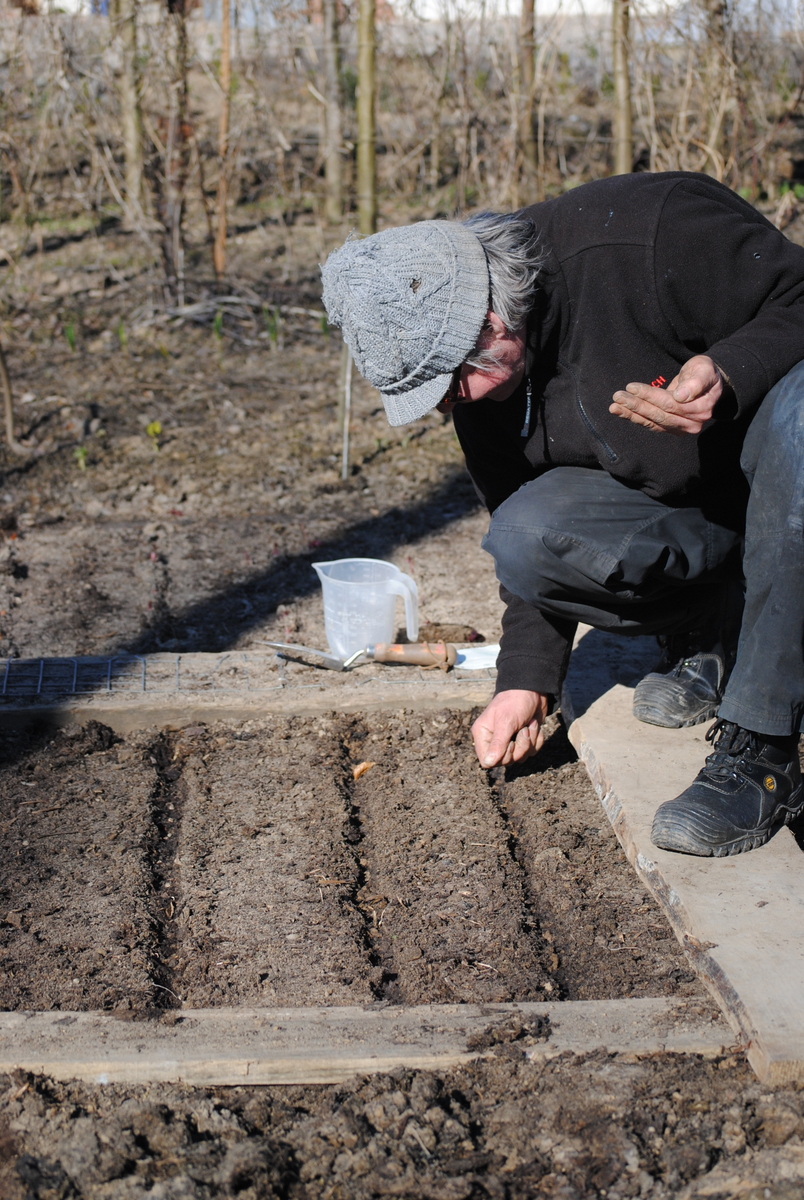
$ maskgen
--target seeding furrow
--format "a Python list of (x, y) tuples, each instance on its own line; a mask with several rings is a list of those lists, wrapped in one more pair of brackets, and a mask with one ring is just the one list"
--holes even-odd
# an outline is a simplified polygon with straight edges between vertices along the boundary
[(117, 737), (101, 727), (9, 744), (0, 775), (0, 814), (7, 846), (0, 905), (0, 1002), (6, 1009), (114, 1009), (140, 1015), (184, 1007), (321, 1007), (371, 1004), (473, 1004), (695, 993), (694, 978), (652, 902), (628, 868), (576, 762), (556, 728), (555, 749), (518, 771), (488, 773), (479, 767), (471, 749), (468, 714), (446, 712), (299, 717), (273, 715), (238, 725), (214, 724)]
[(293, 722), (279, 717), (257, 735), (192, 731), (177, 739), (175, 755), (183, 770), (175, 788), (182, 806), (174, 875), (176, 947), (172, 967), (176, 990), (190, 1006), (257, 1004), (310, 1005), (370, 1002), (374, 998), (372, 968), (365, 944), (362, 918), (354, 902), (361, 880), (347, 779), (351, 780), (332, 721)]
[(522, 867), (511, 857), (505, 823), (491, 802), (487, 774), (477, 765), (468, 740), (468, 718), (439, 712), (433, 716), (373, 719), (370, 726), (356, 722), (350, 745), (352, 756), (372, 764), (354, 784), (354, 805), (359, 816), (366, 880), (358, 898), (369, 925), (369, 936), (383, 973), (383, 997), (400, 1004), (501, 1002), (545, 997), (544, 943), (531, 922), (524, 893)]

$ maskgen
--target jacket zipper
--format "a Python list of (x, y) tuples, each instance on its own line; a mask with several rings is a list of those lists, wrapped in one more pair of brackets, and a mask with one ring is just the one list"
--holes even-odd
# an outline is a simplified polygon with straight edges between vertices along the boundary
[(526, 388), (526, 410), (523, 427), (520, 433), (521, 438), (527, 440), (530, 434), (530, 428), (532, 408), (532, 380), (528, 376)]
[(571, 374), (575, 383), (576, 399), (577, 406), (583, 421), (590, 433), (603, 449), (611, 462), (618, 462), (618, 455), (609, 445), (603, 437), (599, 434), (585, 409), (580, 396), (580, 391), (575, 371), (567, 364), (561, 362), (561, 366), (568, 370)]

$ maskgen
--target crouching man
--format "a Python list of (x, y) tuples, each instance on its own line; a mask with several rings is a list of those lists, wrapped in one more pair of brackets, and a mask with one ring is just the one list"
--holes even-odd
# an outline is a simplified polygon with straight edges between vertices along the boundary
[(452, 415), (471, 475), (492, 516), (484, 547), (493, 555), (505, 605), (496, 694), (472, 730), (482, 765), (521, 761), (541, 746), (543, 721), (561, 690), (577, 621), (624, 635), (656, 634), (664, 650), (663, 663), (635, 688), (635, 714), (642, 720), (675, 728), (718, 717), (707, 735), (713, 749), (691, 786), (658, 809), (652, 831), (656, 846), (692, 854), (721, 856), (755, 848), (804, 808), (797, 744), (804, 713), (804, 362), (804, 253), (733, 192), (702, 175), (670, 173), (621, 176), (592, 183), (510, 215), (483, 214), (462, 222), (428, 221), (345, 243), (322, 268), (329, 321), (340, 326), (359, 370), (381, 392), (390, 424), (406, 424), (434, 408)]

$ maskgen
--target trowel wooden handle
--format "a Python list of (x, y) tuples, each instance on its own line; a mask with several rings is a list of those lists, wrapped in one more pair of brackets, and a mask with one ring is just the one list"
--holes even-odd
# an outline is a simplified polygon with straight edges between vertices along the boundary
[(456, 646), (442, 642), (410, 644), (376, 644), (367, 656), (377, 662), (406, 664), (427, 667), (440, 667), (445, 670), (454, 665), (457, 655)]

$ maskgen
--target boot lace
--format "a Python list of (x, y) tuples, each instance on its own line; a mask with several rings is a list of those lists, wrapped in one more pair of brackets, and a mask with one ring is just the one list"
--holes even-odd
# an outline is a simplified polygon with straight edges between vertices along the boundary
[(705, 769), (710, 778), (722, 779), (737, 775), (737, 764), (748, 753), (759, 754), (761, 747), (761, 738), (755, 733), (723, 719), (717, 719), (706, 733), (706, 741), (713, 744), (713, 751), (706, 759)]
[(701, 637), (700, 633), (696, 631), (690, 631), (668, 635), (659, 635), (657, 639), (662, 653), (662, 658), (658, 668), (661, 672), (675, 676), (680, 673), (689, 660), (698, 652), (697, 647)]

